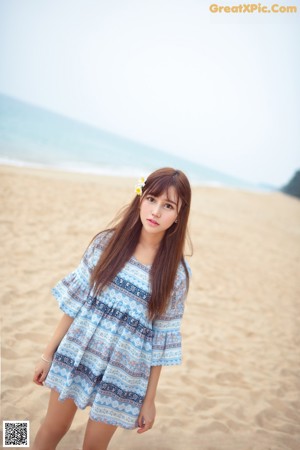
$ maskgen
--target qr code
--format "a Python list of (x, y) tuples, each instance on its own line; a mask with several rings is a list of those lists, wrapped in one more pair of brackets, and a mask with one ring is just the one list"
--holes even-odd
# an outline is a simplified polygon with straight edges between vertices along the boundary
[(29, 447), (29, 421), (3, 421), (3, 447)]

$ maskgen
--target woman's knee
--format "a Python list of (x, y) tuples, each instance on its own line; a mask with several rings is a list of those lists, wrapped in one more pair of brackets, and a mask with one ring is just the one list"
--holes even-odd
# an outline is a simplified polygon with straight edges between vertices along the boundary
[(68, 431), (69, 427), (65, 425), (57, 424), (56, 426), (51, 422), (49, 422), (45, 419), (37, 433), (33, 446), (33, 450), (51, 450), (56, 448), (56, 446), (65, 434)]
[(86, 429), (83, 446), (83, 450), (106, 450), (113, 435), (117, 428), (116, 426), (105, 424), (101, 422), (96, 422), (90, 419), (89, 420)]
[(71, 424), (72, 424), (72, 420), (68, 419), (69, 420), (59, 421), (47, 420), (47, 416), (42, 426), (46, 433), (51, 436), (60, 437), (64, 436), (70, 428)]

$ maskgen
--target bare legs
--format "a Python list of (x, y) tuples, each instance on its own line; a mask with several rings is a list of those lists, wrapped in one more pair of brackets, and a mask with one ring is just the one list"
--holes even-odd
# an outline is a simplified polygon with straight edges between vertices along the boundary
[(106, 450), (109, 443), (113, 435), (117, 428), (116, 426), (106, 424), (99, 422), (93, 421), (89, 418), (86, 429), (83, 446), (83, 450)]
[(46, 416), (37, 434), (33, 445), (32, 450), (55, 450), (58, 443), (69, 429), (77, 409), (76, 405), (70, 398), (62, 402), (58, 400), (59, 395), (55, 390), (51, 390), (48, 408)]
[[(70, 398), (62, 402), (58, 400), (59, 395), (56, 391), (51, 390), (48, 408), (46, 416), (37, 434), (33, 445), (32, 450), (54, 450), (59, 442), (70, 428), (72, 422), (77, 409), (76, 405)], [(89, 419), (87, 425), (84, 438), (83, 450), (106, 450), (109, 443), (113, 435), (117, 428), (116, 426), (106, 424)]]

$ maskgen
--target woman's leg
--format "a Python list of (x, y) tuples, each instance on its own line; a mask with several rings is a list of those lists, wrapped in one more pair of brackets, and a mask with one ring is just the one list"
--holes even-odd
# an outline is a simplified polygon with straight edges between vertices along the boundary
[(117, 428), (117, 426), (105, 424), (105, 423), (93, 421), (94, 420), (89, 419), (87, 425), (85, 435), (84, 437), (83, 450), (106, 450), (109, 443), (113, 435)]
[(62, 402), (58, 400), (59, 395), (55, 390), (51, 390), (47, 413), (45, 419), (37, 433), (32, 449), (33, 450), (54, 450), (58, 443), (69, 429), (77, 409), (76, 405), (72, 399), (67, 399)]

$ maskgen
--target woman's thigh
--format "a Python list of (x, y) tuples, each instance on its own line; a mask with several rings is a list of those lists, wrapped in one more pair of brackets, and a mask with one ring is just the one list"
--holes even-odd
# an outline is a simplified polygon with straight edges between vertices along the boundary
[(117, 426), (106, 424), (101, 422), (97, 422), (89, 419), (87, 425), (85, 435), (84, 437), (83, 450), (106, 450), (109, 443), (113, 435), (117, 428)]
[(68, 429), (70, 426), (77, 410), (77, 407), (72, 399), (67, 399), (63, 401), (58, 401), (59, 394), (55, 390), (51, 390), (48, 408), (45, 420), (49, 426), (54, 428), (59, 427)]
[(56, 448), (56, 446), (68, 430), (71, 424), (77, 409), (76, 405), (70, 398), (62, 402), (58, 400), (59, 395), (55, 390), (51, 390), (47, 412), (45, 419), (37, 433), (32, 449), (33, 450), (48, 450)]

